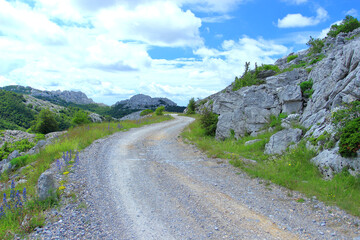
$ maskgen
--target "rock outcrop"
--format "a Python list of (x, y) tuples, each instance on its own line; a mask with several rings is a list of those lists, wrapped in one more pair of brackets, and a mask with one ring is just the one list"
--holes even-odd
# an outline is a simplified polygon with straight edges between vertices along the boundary
[[(335, 132), (331, 119), (332, 113), (340, 108), (342, 103), (349, 103), (355, 100), (360, 100), (360, 27), (349, 34), (341, 33), (335, 38), (327, 38), (323, 40), (325, 45), (320, 54), (309, 54), (311, 50), (306, 50), (296, 53), (297, 57), (291, 61), (287, 63), (288, 55), (274, 62), (283, 73), (275, 75), (266, 72), (262, 73), (264, 84), (244, 87), (234, 91), (232, 85), (217, 93), (197, 102), (197, 112), (201, 112), (205, 108), (211, 109), (215, 113), (219, 115), (216, 133), (216, 138), (221, 139), (230, 137), (230, 133), (234, 132), (236, 138), (251, 134), (256, 135), (263, 130), (269, 123), (271, 115), (277, 116), (281, 113), (286, 113), (291, 116), (295, 116), (302, 129), (309, 129), (302, 138), (307, 140), (311, 137), (316, 138), (326, 133), (331, 135), (331, 139), (339, 140), (334, 137)], [(350, 168), (352, 174), (360, 174), (360, 159), (347, 159), (340, 156), (335, 145), (328, 149), (316, 148), (319, 154), (312, 160), (328, 178), (335, 172), (339, 172), (344, 167)], [(287, 132), (279, 132), (272, 137), (266, 148), (266, 154), (279, 154), (289, 146), (289, 142), (298, 142), (301, 137), (301, 129), (293, 129), (289, 119), (282, 122), (282, 126)], [(307, 96), (301, 91), (300, 83), (306, 82), (312, 82), (311, 97)], [(306, 66), (286, 71), (295, 64)], [(320, 61), (316, 59), (324, 58)]]
[(141, 94), (137, 94), (129, 99), (120, 101), (115, 104), (115, 106), (119, 105), (123, 108), (134, 109), (140, 109), (155, 108), (159, 106), (177, 106), (177, 104), (170, 100), (166, 98), (153, 98), (147, 95)]

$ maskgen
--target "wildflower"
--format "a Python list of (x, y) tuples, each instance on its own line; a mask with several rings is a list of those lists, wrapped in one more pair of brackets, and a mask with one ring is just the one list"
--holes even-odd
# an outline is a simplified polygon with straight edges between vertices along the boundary
[(62, 185), (62, 187), (61, 185), (58, 189), (61, 191), (65, 189), (66, 189), (66, 187)]
[(63, 172), (63, 175), (68, 175), (69, 173), (70, 172), (67, 171)]
[(15, 183), (14, 180), (12, 180), (11, 185), (10, 197), (11, 201), (14, 201), (15, 195), (15, 189), (14, 191), (15, 187)]
[(26, 202), (27, 200), (26, 188), (24, 188), (23, 191), (23, 201)]
[(9, 208), (7, 209), (11, 209), (10, 205), (7, 203), (6, 193), (4, 193), (3, 202), (3, 204), (7, 207)]
[(2, 205), (0, 208), (0, 220), (1, 218), (1, 217), (5, 215), (4, 209)]
[(18, 189), (16, 195), (17, 200), (15, 204), (15, 208), (21, 208), (22, 206), (21, 198), (20, 193), (20, 192)]
[(289, 166), (291, 166), (291, 163), (289, 163)]

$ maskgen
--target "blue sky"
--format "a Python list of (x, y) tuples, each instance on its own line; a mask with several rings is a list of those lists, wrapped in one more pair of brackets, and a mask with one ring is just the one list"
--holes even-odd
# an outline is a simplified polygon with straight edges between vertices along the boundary
[(235, 77), (242, 74), (244, 63), (250, 61), (251, 65), (274, 62), (277, 58), (305, 48), (309, 37), (325, 37), (330, 25), (341, 20), (348, 14), (359, 18), (360, 1), (350, 0), (229, 0), (99, 0), (0, 0), (0, 86), (16, 84), (47, 90), (81, 90), (96, 101), (110, 105), (139, 93), (147, 94), (156, 97), (167, 97), (181, 105), (186, 105), (191, 97), (202, 98), (221, 90), (231, 83)]

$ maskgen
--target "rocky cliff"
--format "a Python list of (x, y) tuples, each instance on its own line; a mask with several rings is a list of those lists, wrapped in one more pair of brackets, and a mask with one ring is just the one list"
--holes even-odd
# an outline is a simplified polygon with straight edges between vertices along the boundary
[(136, 109), (140, 109), (155, 108), (159, 106), (177, 106), (177, 104), (170, 100), (166, 98), (153, 98), (147, 95), (142, 94), (138, 94), (136, 95), (135, 95), (129, 99), (120, 101), (115, 104), (115, 106), (122, 106), (122, 108)]
[[(320, 53), (312, 54), (310, 49), (294, 54), (294, 59), (289, 62), (289, 56), (283, 57), (274, 63), (281, 71), (277, 74), (273, 71), (263, 71), (257, 76), (262, 78), (262, 84), (244, 87), (234, 91), (234, 83), (223, 90), (202, 100), (197, 102), (197, 111), (201, 112), (205, 107), (219, 115), (216, 133), (218, 139), (228, 138), (233, 132), (237, 138), (250, 134), (254, 136), (262, 132), (269, 123), (271, 116), (279, 116), (282, 112), (289, 117), (282, 120), (283, 130), (272, 136), (265, 150), (267, 154), (280, 154), (289, 146), (298, 142), (303, 139), (308, 141), (308, 146), (316, 149), (319, 153), (312, 161), (316, 164), (326, 177), (332, 177), (334, 172), (340, 172), (345, 166), (353, 174), (360, 174), (360, 157), (344, 158), (339, 155), (339, 142), (335, 135), (336, 131), (331, 119), (332, 113), (340, 108), (345, 103), (349, 103), (356, 100), (360, 100), (360, 27), (349, 34), (341, 33), (335, 38), (330, 37), (323, 39), (324, 45)], [(309, 141), (310, 138), (315, 139), (325, 135), (336, 143), (324, 150), (317, 141)], [(307, 94), (300, 87), (300, 83), (310, 83), (310, 88)], [(302, 129), (294, 128), (295, 124)]]
[(43, 91), (29, 87), (25, 87), (17, 85), (11, 85), (13, 86), (9, 86), (3, 87), (4, 90), (11, 91), (18, 93), (31, 95), (31, 96), (48, 100), (55, 100), (55, 101), (59, 99), (66, 102), (70, 102), (78, 104), (91, 104), (95, 103), (94, 101), (86, 96), (86, 94), (80, 91), (59, 91), (61, 90), (53, 91)]

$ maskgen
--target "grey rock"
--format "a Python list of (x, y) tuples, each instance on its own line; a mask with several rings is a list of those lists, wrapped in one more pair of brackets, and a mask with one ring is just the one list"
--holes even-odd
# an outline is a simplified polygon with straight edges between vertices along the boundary
[(276, 72), (272, 70), (264, 70), (266, 71), (262, 71), (257, 74), (257, 78), (262, 79), (264, 79), (268, 77), (272, 76), (276, 74)]
[(11, 154), (8, 155), (8, 160), (11, 161), (13, 159), (21, 156), (20, 152), (18, 150), (14, 150)]
[(245, 142), (244, 146), (245, 145), (246, 146), (251, 145), (257, 142), (261, 141), (261, 139), (255, 139), (253, 140), (252, 140)]
[(170, 100), (166, 98), (153, 98), (147, 95), (141, 94), (137, 94), (130, 98), (130, 99), (117, 102), (115, 105), (121, 105), (123, 108), (138, 109), (154, 108), (160, 106), (177, 106), (177, 104)]
[(12, 164), (9, 162), (7, 162), (2, 165), (1, 173), (4, 173), (6, 171), (10, 171), (12, 168)]
[(37, 187), (39, 199), (41, 201), (45, 200), (45, 199), (54, 195), (56, 190), (55, 177), (53, 172), (48, 170), (41, 174), (38, 180)]
[(89, 116), (92, 122), (102, 122), (103, 120), (103, 119), (99, 114), (95, 113), (90, 113)]
[(345, 158), (340, 156), (338, 152), (339, 151), (339, 147), (338, 146), (333, 149), (329, 150), (327, 149), (321, 152), (315, 157), (310, 161), (315, 164), (319, 168), (320, 172), (324, 175), (325, 178), (330, 179), (332, 178), (334, 174), (341, 172), (343, 168), (348, 168), (350, 173), (350, 174), (355, 175), (360, 174), (360, 157), (352, 158)]
[(279, 132), (270, 137), (270, 141), (265, 146), (265, 154), (280, 154), (286, 150), (288, 146), (292, 143), (296, 143), (300, 141), (302, 134), (302, 130), (300, 129), (287, 129)]

